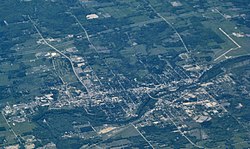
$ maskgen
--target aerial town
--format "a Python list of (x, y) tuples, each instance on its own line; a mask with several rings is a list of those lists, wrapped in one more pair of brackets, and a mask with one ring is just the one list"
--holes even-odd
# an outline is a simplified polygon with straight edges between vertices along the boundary
[(217, 0), (212, 1), (164, 0), (100, 0), (10, 0), (0, 4), (0, 108), (0, 149), (31, 149), (35, 148), (44, 149), (58, 149), (133, 148), (238, 148), (250, 148), (250, 58), (249, 54), (250, 38), (250, 17), (249, 4), (241, 0), (237, 2), (230, 0), (225, 1)]

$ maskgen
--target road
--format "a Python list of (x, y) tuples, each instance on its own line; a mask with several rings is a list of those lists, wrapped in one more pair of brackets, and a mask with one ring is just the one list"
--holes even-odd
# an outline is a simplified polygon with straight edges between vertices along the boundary
[(8, 124), (9, 129), (13, 134), (20, 144), (22, 144), (22, 143), (18, 136), (13, 129), (6, 118), (3, 112), (1, 112), (1, 113), (3, 117), (6, 122), (7, 126)]
[(89, 94), (90, 96), (89, 91), (87, 87), (83, 82), (77, 73), (76, 73), (73, 62), (72, 61), (69, 57), (53, 46), (46, 41), (39, 30), (38, 29), (35, 23), (30, 17), (31, 16), (28, 16), (29, 20), (33, 23), (32, 24), (41, 38), (44, 42), (44, 43), (50, 47), (65, 58), (70, 62), (71, 66), (75, 76), (76, 76), (79, 82), (85, 87), (88, 94), (88, 96)]
[(150, 4), (149, 3), (149, 7), (161, 18), (174, 30), (176, 34), (179, 38), (181, 41), (187, 53), (191, 53), (190, 52), (186, 45), (181, 36), (173, 25), (167, 20), (166, 21), (166, 17), (165, 19), (161, 14), (157, 12), (155, 8)]
[(152, 149), (156, 149), (154, 147), (145, 137), (138, 129), (134, 124), (131, 124), (142, 137), (150, 146)]

